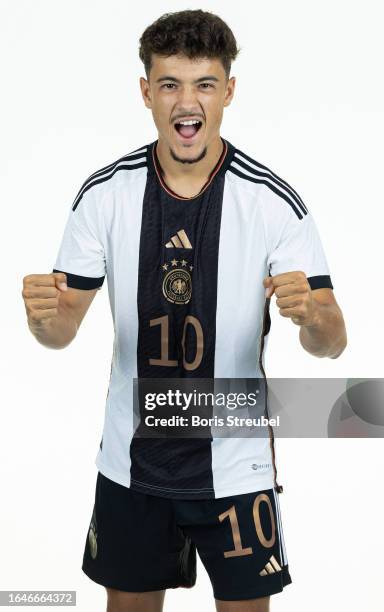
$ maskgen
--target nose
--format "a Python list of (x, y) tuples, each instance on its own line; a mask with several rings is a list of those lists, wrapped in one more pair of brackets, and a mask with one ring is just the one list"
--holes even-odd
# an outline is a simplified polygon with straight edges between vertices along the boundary
[(195, 111), (198, 107), (199, 108), (197, 100), (197, 94), (196, 90), (192, 87), (184, 87), (179, 87), (178, 98), (177, 102), (179, 109), (181, 108), (185, 110), (190, 113)]

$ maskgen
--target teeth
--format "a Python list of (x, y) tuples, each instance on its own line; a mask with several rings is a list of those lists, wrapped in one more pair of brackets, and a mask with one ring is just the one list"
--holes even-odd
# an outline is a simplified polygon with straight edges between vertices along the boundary
[(186, 121), (179, 121), (178, 123), (182, 125), (194, 125), (200, 123), (200, 121), (196, 120), (190, 120)]

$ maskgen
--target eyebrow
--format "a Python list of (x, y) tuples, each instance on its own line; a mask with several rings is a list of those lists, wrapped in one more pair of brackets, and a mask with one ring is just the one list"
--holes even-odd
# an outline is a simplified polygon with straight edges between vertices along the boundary
[[(193, 81), (193, 83), (199, 83), (205, 81), (210, 81), (219, 82), (218, 78), (212, 75), (208, 75), (208, 76), (201, 77)], [(155, 81), (158, 83), (164, 81), (169, 81), (177, 83), (181, 83), (182, 82), (178, 79), (174, 77), (170, 76), (162, 76)]]

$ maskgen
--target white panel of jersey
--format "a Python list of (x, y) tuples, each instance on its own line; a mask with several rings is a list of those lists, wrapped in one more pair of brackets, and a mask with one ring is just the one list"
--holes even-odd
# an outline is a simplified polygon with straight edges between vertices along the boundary
[[(314, 219), (295, 190), (272, 171), (222, 139), (223, 152), (202, 190), (195, 198), (181, 198), (166, 186), (156, 152), (156, 141), (133, 152), (91, 175), (84, 183), (71, 207), (60, 248), (53, 269), (67, 273), (68, 286), (84, 290), (101, 287), (106, 275), (115, 333), (113, 356), (102, 439), (96, 460), (99, 471), (115, 482), (142, 492), (173, 498), (200, 499), (233, 495), (271, 488), (282, 489), (277, 483), (273, 435), (263, 438), (216, 438), (204, 440), (135, 440), (132, 422), (132, 386), (134, 378), (146, 377), (257, 378), (264, 375), (264, 353), (271, 323), (262, 280), (267, 276), (297, 270), (304, 271), (312, 288), (333, 288), (328, 266)], [(187, 372), (181, 353), (183, 323), (187, 315), (195, 317), (201, 326), (204, 346), (199, 364)], [(190, 333), (184, 340), (185, 361), (192, 362), (198, 346), (194, 334)], [(178, 275), (178, 284), (189, 298), (183, 302), (182, 290), (176, 298), (167, 283), (171, 270)], [(155, 324), (161, 316), (167, 320), (167, 357), (164, 361), (163, 329)]]

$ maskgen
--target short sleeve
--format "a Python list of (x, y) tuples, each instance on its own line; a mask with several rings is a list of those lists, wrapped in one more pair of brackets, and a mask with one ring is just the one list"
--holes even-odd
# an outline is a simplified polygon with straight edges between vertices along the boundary
[(282, 273), (293, 271), (303, 271), (312, 289), (327, 288), (333, 289), (328, 264), (321, 241), (320, 236), (311, 213), (307, 211), (302, 218), (299, 218), (288, 205), (285, 209), (285, 221), (277, 240), (269, 254), (267, 262), (271, 276)]
[(67, 283), (69, 287), (80, 289), (90, 289), (101, 288), (106, 274), (105, 251), (101, 236), (101, 230), (102, 218), (99, 203), (94, 194), (94, 190), (90, 189), (84, 193), (80, 200), (76, 200), (76, 205), (72, 206), (68, 216), (62, 239), (52, 272), (64, 272), (67, 276)]

